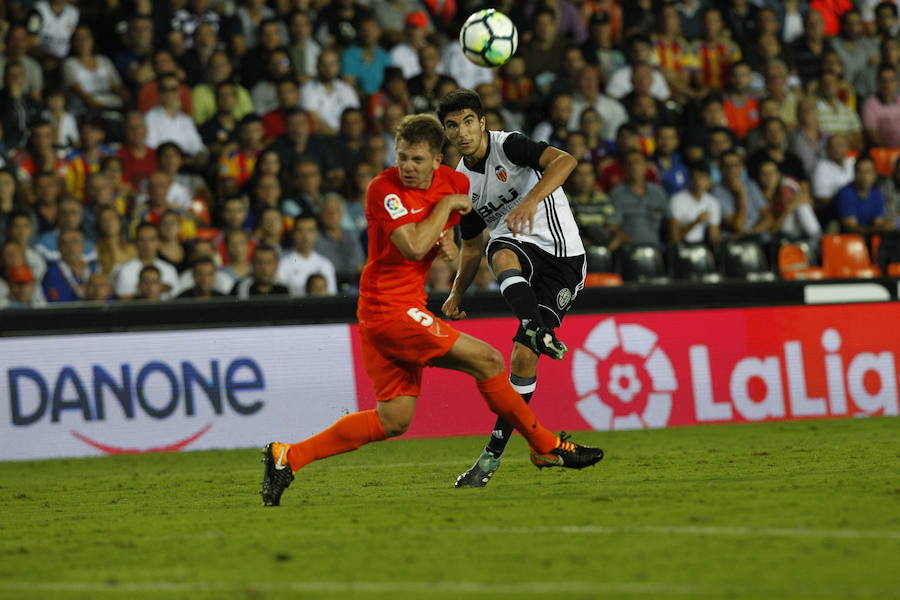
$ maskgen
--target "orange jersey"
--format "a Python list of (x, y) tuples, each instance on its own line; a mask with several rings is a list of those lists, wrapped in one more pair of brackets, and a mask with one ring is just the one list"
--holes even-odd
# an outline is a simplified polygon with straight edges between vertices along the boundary
[[(383, 320), (399, 309), (406, 310), (411, 307), (424, 307), (426, 299), (425, 284), (430, 267), (437, 253), (435, 248), (420, 261), (406, 259), (391, 240), (391, 233), (400, 226), (424, 220), (444, 196), (454, 194), (468, 194), (469, 182), (465, 176), (442, 164), (434, 173), (431, 185), (428, 189), (407, 188), (402, 184), (397, 167), (386, 169), (371, 182), (366, 192), (366, 216), (368, 224), (368, 261), (361, 275), (358, 308), (358, 318), (361, 324)], [(459, 220), (459, 213), (453, 213), (443, 229), (453, 227)]]
[(722, 105), (725, 113), (728, 126), (735, 134), (739, 140), (743, 141), (749, 131), (759, 126), (761, 122), (757, 100), (751, 97), (746, 99), (743, 104), (737, 104), (731, 96), (726, 95)]

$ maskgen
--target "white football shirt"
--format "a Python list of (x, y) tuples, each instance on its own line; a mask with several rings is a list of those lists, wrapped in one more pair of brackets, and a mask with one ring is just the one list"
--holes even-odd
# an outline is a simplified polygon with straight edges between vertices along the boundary
[[(470, 232), (478, 233), (485, 228), (489, 229), (490, 240), (513, 237), (506, 223), (506, 218), (543, 176), (538, 160), (547, 144), (536, 142), (518, 132), (489, 131), (489, 150), (483, 160), (470, 168), (461, 160), (456, 169), (469, 179), (473, 211), (462, 218), (463, 238), (471, 238)], [(552, 193), (540, 201), (534, 219), (533, 232), (518, 235), (515, 239), (532, 244), (557, 257), (581, 256), (585, 251), (566, 195), (561, 187), (557, 187)]]

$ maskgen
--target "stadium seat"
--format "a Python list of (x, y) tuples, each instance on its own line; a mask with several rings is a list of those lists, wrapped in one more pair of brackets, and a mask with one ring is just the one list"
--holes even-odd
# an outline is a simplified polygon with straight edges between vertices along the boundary
[(586, 245), (587, 272), (592, 273), (609, 273), (614, 271), (612, 255), (606, 246)]
[(662, 250), (654, 245), (636, 244), (622, 247), (618, 253), (620, 264), (619, 272), (625, 281), (633, 281), (643, 283), (668, 283), (670, 280), (666, 273)]
[(900, 232), (888, 232), (876, 236), (872, 236), (872, 253), (875, 257), (877, 266), (884, 272), (893, 277), (898, 276), (894, 273), (900, 273)]
[(855, 234), (829, 234), (822, 237), (823, 267), (827, 278), (869, 278), (881, 276), (881, 270), (871, 262), (869, 253), (862, 236)]
[(900, 148), (888, 147), (875, 147), (869, 149), (869, 153), (873, 160), (877, 173), (884, 177), (891, 177), (895, 163), (900, 155)]
[(598, 273), (590, 272), (586, 274), (585, 287), (613, 287), (623, 285), (623, 279), (619, 274), (611, 272)]
[(811, 251), (807, 250), (804, 245), (798, 244), (785, 244), (779, 248), (778, 257), (778, 267), (781, 277), (786, 280), (798, 280), (821, 279), (825, 279), (825, 273), (823, 269), (815, 266), (811, 266)]
[(686, 279), (694, 281), (712, 282), (721, 281), (721, 276), (717, 273), (713, 253), (707, 245), (702, 243), (695, 244), (679, 243), (672, 248), (672, 269), (675, 279)]
[(721, 249), (721, 259), (725, 276), (732, 278), (739, 278), (754, 281), (770, 281), (776, 278), (769, 268), (769, 262), (761, 245), (753, 240), (741, 239), (723, 241)]

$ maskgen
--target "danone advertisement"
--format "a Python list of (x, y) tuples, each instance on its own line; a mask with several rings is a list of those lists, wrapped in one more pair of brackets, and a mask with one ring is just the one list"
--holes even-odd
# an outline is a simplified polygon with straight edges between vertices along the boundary
[[(296, 441), (325, 428), (345, 413), (376, 406), (362, 362), (355, 326), (341, 324), (35, 337), (0, 339), (0, 402), (0, 460), (259, 446), (271, 440)], [(537, 390), (530, 405), (549, 428), (572, 430), (614, 430), (797, 419), (898, 415), (898, 371), (900, 303), (704, 310), (568, 316), (558, 335), (571, 349), (564, 361), (540, 360)], [(467, 375), (428, 367), (414, 422), (407, 436), (486, 435), (495, 421)], [(513, 318), (463, 320), (453, 325), (509, 353), (516, 324)]]
[(356, 393), (348, 326), (344, 325), (274, 327), (56, 336), (0, 339), (0, 356), (3, 360), (0, 396), (4, 405), (0, 414), (0, 460), (197, 449), (261, 446), (271, 439), (303, 438), (327, 426), (347, 412), (356, 410)]

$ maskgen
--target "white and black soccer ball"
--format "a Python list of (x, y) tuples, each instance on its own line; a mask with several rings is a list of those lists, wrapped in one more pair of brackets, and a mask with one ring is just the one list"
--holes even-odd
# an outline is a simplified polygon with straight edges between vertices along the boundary
[(518, 39), (517, 29), (511, 20), (504, 14), (494, 9), (484, 9), (471, 14), (460, 29), (459, 41), (464, 54), (474, 64), (484, 67), (498, 67), (504, 64), (513, 56), (517, 49)]

